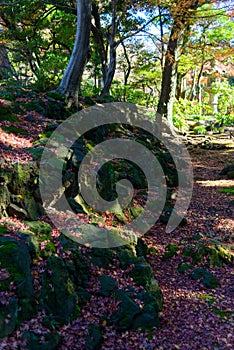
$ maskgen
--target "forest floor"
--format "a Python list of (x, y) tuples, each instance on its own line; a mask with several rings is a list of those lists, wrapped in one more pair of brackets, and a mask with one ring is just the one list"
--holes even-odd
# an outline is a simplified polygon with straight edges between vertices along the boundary
[[(172, 349), (195, 350), (219, 350), (232, 349), (234, 342), (234, 275), (233, 266), (226, 264), (219, 266), (209, 266), (209, 270), (220, 284), (214, 289), (209, 289), (202, 285), (200, 279), (194, 280), (190, 277), (191, 269), (182, 273), (178, 271), (178, 265), (184, 262), (183, 247), (188, 246), (195, 248), (202, 244), (208, 247), (210, 243), (224, 244), (233, 248), (234, 228), (234, 215), (233, 196), (229, 193), (218, 192), (220, 190), (234, 188), (234, 181), (220, 176), (220, 172), (225, 166), (234, 162), (234, 156), (233, 147), (223, 149), (212, 149), (192, 148), (190, 152), (193, 164), (194, 174), (194, 186), (192, 200), (186, 218), (188, 224), (179, 227), (170, 234), (165, 234), (165, 227), (158, 223), (145, 235), (144, 240), (150, 247), (154, 247), (158, 251), (149, 253), (147, 260), (153, 268), (154, 276), (158, 282), (164, 297), (164, 308), (160, 315), (160, 328), (154, 328), (150, 331), (127, 331), (120, 333), (116, 332), (115, 328), (103, 322), (102, 327), (102, 332), (104, 339), (101, 349), (129, 350), (134, 349), (168, 350)], [(112, 266), (109, 271), (93, 266), (93, 276), (90, 282), (90, 290), (92, 294), (90, 302), (82, 308), (80, 317), (76, 320), (69, 324), (57, 329), (62, 338), (59, 350), (80, 350), (85, 349), (85, 339), (89, 324), (96, 324), (105, 313), (110, 314), (116, 306), (113, 297), (100, 297), (98, 277), (104, 273), (112, 275), (116, 278), (120, 287), (133, 283), (130, 277), (118, 267)], [(43, 314), (39, 314), (36, 318), (23, 323), (12, 335), (0, 341), (0, 349), (25, 349), (21, 339), (22, 332), (26, 330), (33, 330), (42, 334), (44, 330), (42, 323)], [(14, 158), (18, 161), (27, 161), (27, 155), (22, 151), (14, 152), (14, 146), (22, 147), (22, 139), (8, 134), (5, 140), (3, 131), (0, 138), (11, 147), (5, 155), (9, 160)], [(167, 260), (163, 259), (166, 247), (169, 243), (177, 245), (178, 249), (175, 255)], [(207, 261), (202, 261), (194, 267), (202, 268), (207, 266)], [(26, 141), (24, 147), (31, 147), (31, 141)], [(0, 154), (4, 157), (4, 148)], [(233, 143), (229, 138), (226, 143)]]
[[(234, 188), (234, 181), (220, 177), (220, 172), (224, 166), (230, 162), (234, 163), (234, 155), (233, 148), (225, 150), (206, 150), (196, 149), (190, 152), (193, 161), (194, 179), (193, 197), (187, 215), (188, 225), (184, 227), (179, 227), (170, 234), (165, 234), (158, 223), (154, 228), (151, 234), (146, 237), (147, 243), (156, 247), (161, 253), (155, 256), (150, 256), (149, 260), (164, 296), (164, 310), (161, 316), (161, 328), (154, 332), (154, 349), (197, 349), (221, 350), (233, 348), (234, 340), (234, 270), (231, 266), (214, 267), (209, 269), (221, 284), (218, 288), (210, 290), (203, 288), (199, 282), (192, 280), (189, 276), (190, 272), (178, 273), (177, 266), (182, 261), (181, 252), (186, 241), (192, 246), (196, 243), (196, 238), (200, 236), (200, 241), (207, 243), (213, 240), (227, 244), (234, 244), (234, 216), (233, 197), (225, 193), (217, 192), (225, 188)], [(165, 245), (169, 242), (177, 244), (181, 248), (176, 256), (167, 262), (163, 262), (160, 256), (164, 252)]]

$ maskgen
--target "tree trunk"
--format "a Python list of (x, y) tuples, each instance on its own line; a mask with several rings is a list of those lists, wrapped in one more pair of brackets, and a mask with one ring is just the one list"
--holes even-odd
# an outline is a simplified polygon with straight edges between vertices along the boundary
[(0, 47), (0, 80), (7, 79), (11, 76), (13, 76), (12, 66), (11, 65), (5, 45), (1, 44)]
[(204, 66), (204, 62), (203, 62), (200, 69), (197, 80), (197, 89), (198, 99), (200, 112), (200, 116), (202, 116), (202, 93), (201, 80), (203, 72)]
[(99, 13), (98, 4), (94, 3), (92, 3), (92, 14), (94, 19), (95, 25), (91, 24), (91, 29), (98, 53), (101, 65), (103, 84), (105, 83), (107, 72), (107, 53), (104, 42), (103, 33), (102, 33), (100, 17)]
[(61, 82), (57, 90), (61, 94), (65, 96), (68, 100), (68, 106), (74, 103), (78, 106), (78, 93), (80, 89), (81, 82), (84, 69), (91, 55), (90, 42), (91, 15), (91, 0), (77, 0), (77, 25), (76, 36), (74, 45), (72, 53), (67, 67)]
[(177, 72), (179, 52), (182, 47), (183, 42), (184, 28), (177, 20), (174, 20), (173, 26), (171, 32), (166, 53), (162, 79), (161, 92), (157, 110), (157, 119), (159, 123), (163, 116), (167, 117), (170, 126), (173, 130), (173, 123), (172, 119), (173, 105), (175, 97), (176, 92), (177, 80)]
[(196, 67), (193, 71), (193, 79), (190, 91), (189, 97), (189, 101), (193, 101), (195, 99), (196, 95), (196, 80), (197, 70)]
[(117, 2), (116, 0), (112, 0), (112, 28), (109, 41), (110, 47), (109, 65), (108, 68), (106, 76), (106, 80), (105, 80), (103, 89), (101, 93), (101, 98), (110, 94), (110, 90), (115, 73), (116, 67), (116, 53), (117, 45), (115, 41), (116, 37), (117, 29)]
[(126, 60), (127, 64), (127, 68), (126, 72), (124, 69), (124, 94), (123, 98), (124, 102), (126, 101), (127, 87), (128, 81), (131, 71), (132, 68), (130, 59), (129, 59), (126, 47), (125, 46), (124, 42), (121, 43), (124, 51), (124, 56)]
[[(203, 0), (190, 0), (185, 4), (177, 2), (177, 6), (174, 10), (174, 21), (172, 27), (168, 44), (165, 57), (165, 63), (163, 71), (162, 79), (161, 92), (157, 109), (156, 118), (159, 124), (163, 116), (167, 117), (170, 126), (172, 131), (174, 130), (172, 116), (173, 108), (173, 104), (175, 99), (177, 79), (177, 75), (178, 61), (181, 48), (183, 47), (184, 39), (187, 30), (189, 34), (190, 18), (192, 15), (191, 11), (196, 11), (199, 6), (205, 1)], [(188, 11), (191, 14), (188, 18)]]
[(161, 67), (162, 71), (163, 71), (165, 63), (165, 53), (164, 36), (163, 23), (162, 10), (160, 5), (158, 6), (159, 16), (160, 33), (161, 47), (161, 57), (160, 61), (161, 63)]

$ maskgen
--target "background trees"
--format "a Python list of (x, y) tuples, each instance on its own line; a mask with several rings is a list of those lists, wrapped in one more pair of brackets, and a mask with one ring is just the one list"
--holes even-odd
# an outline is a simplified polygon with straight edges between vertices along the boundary
[(232, 19), (233, 11), (230, 1), (199, 0), (195, 1), (189, 0), (176, 1), (166, 0), (133, 1), (59, 0), (27, 0), (11, 1), (0, 2), (1, 47), (1, 79), (10, 78), (25, 86), (32, 86), (44, 91), (54, 89), (65, 96), (72, 103), (77, 103), (78, 92), (84, 95), (100, 95), (104, 98), (109, 95), (118, 100), (140, 103), (156, 109), (159, 121), (162, 115), (166, 116), (172, 125), (186, 104), (194, 105), (194, 111), (200, 115), (223, 113), (232, 113), (232, 105), (229, 97), (232, 92), (233, 23)]

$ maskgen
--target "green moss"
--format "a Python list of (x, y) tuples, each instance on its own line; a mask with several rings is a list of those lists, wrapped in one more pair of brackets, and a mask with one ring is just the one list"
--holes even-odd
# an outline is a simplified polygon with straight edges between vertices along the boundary
[(150, 282), (153, 276), (153, 274), (152, 269), (150, 265), (146, 263), (136, 263), (129, 275), (132, 277), (136, 284), (139, 285), (145, 286), (150, 285)]
[(164, 260), (164, 261), (169, 259), (176, 255), (179, 249), (180, 248), (176, 245), (174, 244), (170, 244), (166, 246), (164, 256), (163, 254), (162, 260)]
[(16, 135), (20, 134), (21, 135), (28, 135), (28, 132), (24, 130), (14, 126), (8, 126), (10, 127), (3, 126), (2, 129), (7, 133), (12, 133)]
[(40, 236), (44, 238), (48, 238), (48, 237), (52, 231), (52, 230), (51, 226), (47, 223), (39, 221), (25, 221), (25, 224), (29, 226), (30, 230), (35, 233), (35, 234)]
[(217, 287), (219, 284), (218, 280), (208, 271), (199, 267), (191, 272), (190, 277), (194, 280), (198, 280), (200, 279), (202, 284), (207, 288), (213, 289)]
[(232, 316), (233, 314), (234, 316), (234, 311), (224, 311), (215, 307), (212, 307), (212, 309), (216, 314), (220, 316), (220, 318), (227, 318)]
[(220, 190), (218, 190), (215, 192), (222, 193), (226, 193), (232, 195), (234, 195), (234, 187), (227, 187), (229, 188), (224, 188)]
[(44, 249), (39, 252), (40, 255), (46, 257), (50, 256), (56, 253), (56, 249), (53, 243), (53, 241), (52, 243), (51, 241), (47, 243)]
[(178, 272), (180, 273), (184, 273), (190, 269), (192, 269), (192, 266), (188, 264), (182, 263), (178, 265)]
[(4, 235), (8, 230), (6, 227), (2, 226), (0, 226), (0, 235)]
[(0, 122), (3, 121), (8, 120), (6, 121), (13, 122), (18, 122), (20, 121), (19, 118), (18, 118), (13, 114), (11, 113), (3, 115), (5, 114), (1, 114), (1, 110), (0, 112)]

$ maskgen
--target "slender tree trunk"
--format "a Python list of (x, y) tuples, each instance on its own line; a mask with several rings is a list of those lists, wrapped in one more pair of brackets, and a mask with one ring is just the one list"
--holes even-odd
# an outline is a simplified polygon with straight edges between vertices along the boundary
[(164, 36), (163, 23), (162, 14), (162, 10), (160, 4), (158, 7), (159, 13), (159, 17), (160, 31), (161, 47), (161, 67), (162, 71), (163, 71), (165, 63), (165, 53)]
[(115, 41), (116, 37), (117, 29), (117, 2), (116, 0), (112, 0), (112, 28), (109, 41), (110, 46), (109, 51), (110, 49), (109, 58), (109, 63), (108, 70), (106, 76), (106, 80), (105, 80), (103, 89), (101, 93), (101, 98), (110, 94), (110, 90), (115, 73), (116, 67), (116, 53), (117, 45)]
[(107, 72), (107, 51), (105, 47), (103, 35), (102, 31), (100, 18), (98, 4), (94, 3), (92, 3), (92, 14), (94, 19), (95, 25), (93, 24), (91, 25), (91, 29), (98, 53), (101, 65), (103, 84), (105, 83)]
[(183, 43), (183, 38), (185, 27), (180, 24), (177, 20), (174, 20), (173, 26), (171, 32), (167, 50), (166, 52), (164, 69), (163, 72), (160, 97), (157, 110), (157, 120), (159, 124), (163, 116), (167, 117), (170, 126), (173, 130), (173, 123), (172, 119), (173, 105), (175, 98), (177, 82), (177, 72), (179, 52), (182, 47)]
[(203, 72), (204, 66), (204, 62), (203, 62), (200, 69), (197, 80), (197, 91), (198, 99), (200, 110), (200, 117), (202, 114), (202, 93), (201, 80)]
[(74, 103), (78, 106), (78, 93), (80, 89), (81, 82), (84, 69), (91, 55), (90, 42), (91, 15), (91, 0), (77, 0), (77, 28), (75, 41), (72, 53), (67, 67), (61, 82), (57, 90), (60, 93), (65, 96), (68, 100), (68, 104), (70, 105)]
[[(165, 63), (163, 71), (161, 90), (156, 116), (156, 120), (160, 123), (163, 116), (167, 117), (170, 126), (172, 131), (174, 130), (172, 116), (173, 108), (173, 104), (175, 99), (177, 79), (177, 74), (178, 62), (180, 51), (183, 46), (185, 35), (189, 35), (189, 29), (191, 21), (192, 12), (195, 12), (199, 6), (200, 6), (207, 0), (188, 0), (185, 4), (182, 2), (176, 2), (177, 4), (172, 14), (174, 19), (166, 52), (165, 59)], [(187, 14), (190, 13), (190, 16)]]
[(126, 101), (127, 86), (129, 77), (131, 72), (132, 66), (131, 67), (131, 62), (128, 56), (127, 50), (123, 41), (121, 44), (123, 48), (124, 52), (124, 56), (127, 62), (127, 69), (128, 70), (124, 71), (124, 101)]
[(1, 44), (0, 47), (0, 80), (7, 79), (11, 76), (13, 76), (13, 72), (12, 68), (5, 45)]
[(197, 70), (196, 67), (193, 71), (193, 78), (192, 85), (190, 90), (189, 99), (191, 101), (193, 101), (196, 96), (196, 82)]

